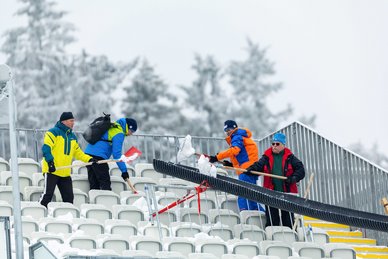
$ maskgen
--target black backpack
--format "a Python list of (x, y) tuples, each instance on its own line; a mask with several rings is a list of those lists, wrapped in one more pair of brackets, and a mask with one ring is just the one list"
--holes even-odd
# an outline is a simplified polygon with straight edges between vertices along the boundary
[(106, 131), (110, 129), (112, 126), (111, 120), (110, 118), (110, 114), (108, 114), (102, 113), (105, 115), (95, 119), (82, 134), (84, 138), (88, 143), (93, 144), (94, 144), (99, 141)]

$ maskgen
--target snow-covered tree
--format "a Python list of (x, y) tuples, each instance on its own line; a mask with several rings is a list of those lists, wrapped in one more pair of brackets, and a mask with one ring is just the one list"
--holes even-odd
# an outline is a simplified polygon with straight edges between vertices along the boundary
[(74, 29), (73, 25), (61, 21), (66, 12), (56, 11), (54, 2), (43, 0), (20, 0), (25, 5), (18, 10), (16, 14), (27, 18), (28, 24), (8, 31), (4, 35), (5, 41), (1, 49), (7, 56), (7, 64), (13, 68), (16, 84), (16, 98), (18, 105), (18, 126), (31, 128), (51, 126), (58, 118), (60, 113), (68, 109), (69, 79), (68, 59), (65, 53), (65, 47), (75, 40), (71, 34)]
[(195, 72), (197, 77), (191, 86), (183, 86), (181, 87), (186, 94), (184, 107), (181, 107), (186, 110), (185, 114), (190, 116), (187, 121), (191, 135), (204, 136), (214, 136), (222, 134), (224, 113), (227, 111), (228, 103), (226, 99), (226, 89), (221, 87), (220, 82), (222, 78), (221, 67), (211, 55), (203, 58), (199, 55), (195, 55), (195, 64), (192, 67)]
[(117, 87), (132, 70), (136, 66), (137, 60), (127, 63), (119, 64), (115, 64), (108, 60), (107, 56), (91, 56), (84, 51), (79, 55), (74, 57), (71, 66), (72, 71), (71, 76), (75, 80), (70, 86), (72, 90), (70, 94), (72, 96), (71, 109), (75, 111), (75, 115), (78, 121), (76, 125), (77, 129), (83, 129), (92, 121), (97, 117), (102, 116), (104, 112), (110, 114), (115, 117), (113, 105), (118, 101), (113, 96)]
[(282, 84), (277, 82), (272, 82), (271, 77), (275, 75), (274, 64), (267, 59), (266, 54), (266, 49), (261, 49), (258, 44), (255, 44), (248, 40), (247, 57), (244, 61), (232, 61), (226, 72), (233, 92), (230, 102), (232, 109), (230, 118), (236, 120), (239, 126), (246, 127), (252, 130), (255, 139), (262, 137), (278, 128), (279, 124), (291, 114), (292, 110), (290, 105), (285, 106), (284, 101), (276, 100), (270, 100), (277, 103), (276, 111), (269, 108), (268, 103), (268, 97), (282, 88)]
[(122, 112), (125, 117), (131, 117), (137, 120), (139, 125), (139, 128), (142, 132), (164, 134), (170, 134), (175, 133), (179, 130), (180, 124), (179, 120), (181, 119), (179, 108), (175, 105), (176, 101), (176, 97), (171, 93), (169, 93), (169, 88), (162, 78), (156, 74), (153, 68), (146, 59), (143, 59), (130, 84), (124, 87), (125, 94), (122, 103)]

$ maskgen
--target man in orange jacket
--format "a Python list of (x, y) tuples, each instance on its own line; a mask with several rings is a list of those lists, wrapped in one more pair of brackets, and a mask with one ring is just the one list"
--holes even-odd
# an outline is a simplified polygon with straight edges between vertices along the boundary
[[(219, 161), (226, 158), (230, 158), (231, 162), (227, 161), (221, 162), (226, 166), (232, 166), (236, 168), (240, 168), (245, 169), (252, 165), (256, 161), (258, 160), (258, 149), (256, 144), (251, 137), (252, 135), (251, 130), (244, 128), (238, 128), (237, 123), (232, 120), (227, 120), (224, 124), (224, 131), (227, 136), (225, 139), (229, 146), (229, 148), (225, 150), (220, 152), (215, 156), (210, 156), (209, 161), (212, 163)], [(256, 202), (248, 200), (242, 197), (238, 197), (238, 205), (240, 210), (258, 210), (258, 205)], [(238, 176), (238, 179), (255, 185), (258, 178), (258, 175), (248, 175), (241, 172), (237, 172)]]

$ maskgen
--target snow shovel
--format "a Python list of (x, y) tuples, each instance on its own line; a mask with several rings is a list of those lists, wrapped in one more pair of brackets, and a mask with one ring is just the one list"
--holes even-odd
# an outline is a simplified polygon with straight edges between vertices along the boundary
[[(100, 160), (95, 163), (100, 164), (112, 162), (124, 162), (127, 164), (129, 164), (136, 159), (141, 156), (142, 152), (135, 147), (133, 146), (127, 150), (120, 158), (121, 159), (112, 159)], [(79, 167), (88, 166), (93, 164), (92, 162), (88, 162), (86, 163), (57, 167), (56, 170), (68, 169), (69, 168)], [(134, 187), (131, 183), (129, 179), (125, 180), (129, 186), (134, 193), (138, 193)], [(47, 173), (49, 172), (44, 172)]]
[(388, 215), (388, 202), (387, 198), (383, 197), (381, 201), (383, 206), (384, 206), (385, 213)]
[[(191, 136), (187, 135), (181, 143), (180, 146), (177, 156), (177, 159), (178, 163), (179, 163), (187, 159), (193, 155), (200, 156), (201, 154), (195, 152), (195, 150), (192, 146), (191, 141)], [(288, 178), (287, 177), (269, 174), (261, 172), (251, 171), (253, 174), (266, 176), (280, 179), (284, 180)], [(232, 167), (226, 166), (220, 166), (220, 168), (237, 171), (246, 172), (247, 170), (239, 168)], [(204, 154), (204, 156), (209, 157), (209, 156)], [(219, 163), (223, 163), (220, 160)]]
[(209, 188), (209, 184), (205, 181), (199, 185), (195, 187), (195, 191), (187, 194), (181, 198), (171, 203), (165, 207), (156, 212), (155, 211), (152, 215), (152, 217), (156, 217), (157, 214), (161, 214), (170, 209), (192, 198), (196, 196), (198, 196), (198, 212), (200, 215), (200, 193), (204, 192)]
[[(313, 172), (310, 176), (309, 181), (304, 194), (304, 199), (307, 199), (309, 194), (312, 183), (313, 183), (314, 174)], [(294, 223), (292, 228), (295, 232), (297, 224), (300, 219), (301, 221), (302, 216), (300, 215), (299, 215), (295, 218)]]
[[(253, 174), (257, 175), (261, 175), (270, 177), (280, 179), (285, 180), (288, 178), (284, 176), (275, 175), (262, 172), (254, 171), (249, 171)], [(247, 171), (246, 169), (238, 168), (227, 166), (221, 166), (219, 167), (225, 169), (229, 170), (233, 170), (242, 172), (246, 172)]]

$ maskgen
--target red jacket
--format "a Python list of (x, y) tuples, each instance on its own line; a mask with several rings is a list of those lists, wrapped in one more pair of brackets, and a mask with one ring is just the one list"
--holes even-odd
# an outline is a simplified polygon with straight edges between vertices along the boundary
[[(290, 176), (295, 176), (298, 182), (304, 178), (305, 174), (304, 165), (296, 156), (292, 154), (291, 150), (285, 147), (282, 162), (282, 175), (287, 177)], [(274, 161), (272, 150), (272, 148), (268, 148), (260, 159), (247, 169), (249, 170), (256, 171), (272, 174), (273, 163)], [(286, 184), (284, 181), (283, 188), (284, 192), (298, 193), (298, 189), (296, 183)], [(268, 189), (274, 190), (274, 186), (272, 182), (272, 177), (264, 176), (263, 188), (264, 187)]]

